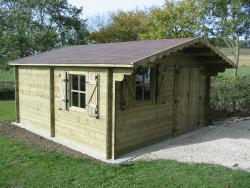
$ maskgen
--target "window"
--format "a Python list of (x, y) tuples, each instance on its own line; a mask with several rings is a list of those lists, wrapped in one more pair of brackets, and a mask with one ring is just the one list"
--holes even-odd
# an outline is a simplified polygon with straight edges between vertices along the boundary
[(86, 77), (83, 75), (70, 75), (71, 85), (70, 97), (71, 99), (71, 106), (73, 106), (81, 108), (85, 108), (86, 104)]
[(136, 77), (135, 75), (136, 83), (136, 100), (150, 100), (151, 98), (151, 69), (149, 68), (137, 68), (136, 71)]

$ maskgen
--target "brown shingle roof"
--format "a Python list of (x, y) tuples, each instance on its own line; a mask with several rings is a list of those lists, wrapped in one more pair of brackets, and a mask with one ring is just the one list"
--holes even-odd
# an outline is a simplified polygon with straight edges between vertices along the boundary
[(20, 59), (15, 61), (15, 63), (22, 64), (69, 64), (129, 64), (137, 60), (153, 54), (158, 52), (186, 42), (193, 39), (187, 38), (185, 39), (174, 39), (154, 40), (142, 41), (124, 42), (110, 43), (98, 44), (78, 45), (65, 47), (35, 55)]
[(9, 63), (11, 65), (60, 65), (64, 64), (75, 65), (96, 65), (100, 64), (113, 65), (132, 65), (133, 63), (161, 52), (176, 48), (179, 46), (183, 46), (183, 44), (191, 45), (192, 43), (197, 42), (197, 39), (189, 38), (180, 38), (178, 39), (147, 40), (141, 41), (123, 42), (111, 43), (97, 44), (79, 45), (71, 46), (60, 48), (46, 52), (31, 56), (20, 59), (14, 61)]

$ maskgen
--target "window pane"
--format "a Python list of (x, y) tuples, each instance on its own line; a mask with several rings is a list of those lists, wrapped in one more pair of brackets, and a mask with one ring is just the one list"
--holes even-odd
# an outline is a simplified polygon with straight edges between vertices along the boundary
[(145, 70), (144, 85), (144, 100), (150, 100), (150, 91), (151, 85), (150, 87), (151, 79), (151, 69), (149, 68)]
[(86, 104), (85, 99), (86, 101), (85, 93), (80, 93), (80, 106), (81, 108), (85, 108), (85, 102)]
[(72, 75), (71, 79), (72, 77), (72, 89), (74, 90), (78, 90), (78, 75)]
[(137, 68), (136, 71), (136, 85), (142, 85), (143, 79), (143, 69), (141, 68)]
[(71, 95), (72, 99), (72, 106), (74, 106), (78, 107), (78, 93), (76, 92), (72, 92), (72, 97)]
[(85, 91), (85, 76), (80, 76), (80, 91)]

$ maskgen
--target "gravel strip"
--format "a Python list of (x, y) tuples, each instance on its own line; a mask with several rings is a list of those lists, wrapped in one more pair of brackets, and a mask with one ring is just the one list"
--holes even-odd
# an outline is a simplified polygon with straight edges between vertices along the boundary
[(250, 122), (249, 118), (242, 119), (235, 119), (230, 121), (226, 121), (223, 125), (219, 126), (211, 126), (202, 128), (171, 139), (165, 141), (155, 145), (144, 148), (144, 154), (142, 150), (141, 152), (142, 154), (132, 160), (148, 160), (163, 159), (176, 160), (181, 162), (202, 163), (217, 164), (236, 169), (242, 169), (250, 172)]

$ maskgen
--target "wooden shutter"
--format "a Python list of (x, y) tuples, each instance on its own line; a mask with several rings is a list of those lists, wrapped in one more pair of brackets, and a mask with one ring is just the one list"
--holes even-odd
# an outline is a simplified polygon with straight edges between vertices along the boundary
[(68, 91), (67, 93), (68, 85), (68, 72), (63, 72), (59, 74), (60, 80), (60, 105), (59, 109), (62, 110), (67, 110), (68, 104)]
[(98, 95), (99, 75), (95, 73), (91, 72), (89, 72), (87, 76), (86, 89), (86, 107), (88, 114), (90, 117), (94, 117), (98, 118)]
[(127, 75), (125, 75), (123, 80), (124, 81), (120, 82), (120, 109), (123, 110), (127, 109), (132, 106), (135, 99), (135, 81), (135, 74), (133, 74), (129, 76)]
[(158, 68), (157, 72), (157, 76), (156, 80), (157, 78), (156, 95), (156, 102), (161, 103), (162, 103), (162, 88), (164, 87), (165, 81), (166, 80), (165, 77), (165, 73), (166, 69), (164, 64), (162, 64), (157, 67)]

